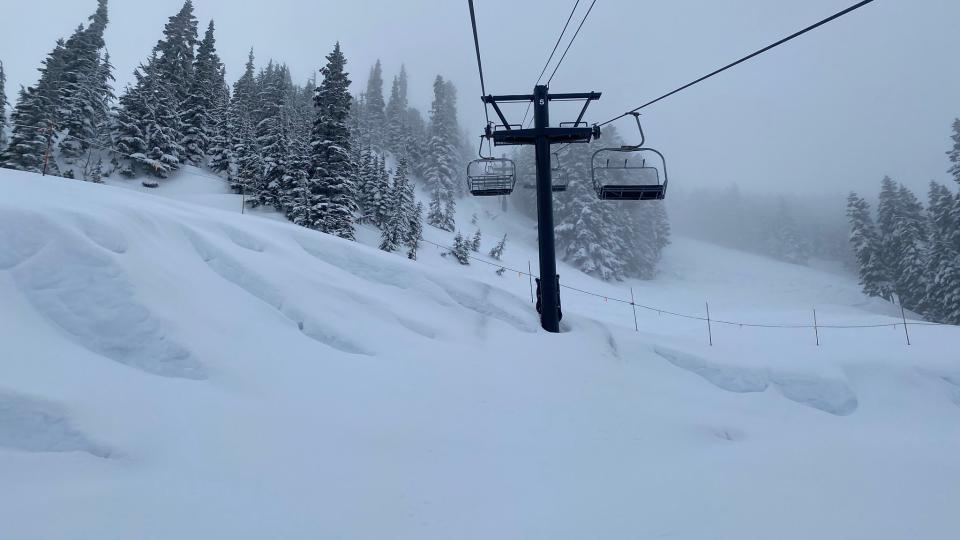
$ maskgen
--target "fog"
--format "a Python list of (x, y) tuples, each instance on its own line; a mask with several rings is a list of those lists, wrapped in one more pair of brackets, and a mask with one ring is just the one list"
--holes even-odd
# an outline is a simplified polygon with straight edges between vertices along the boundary
[[(960, 3), (955, 0), (880, 1), (645, 110), (644, 120), (649, 143), (668, 155), (673, 186), (691, 189), (737, 185), (743, 190), (811, 195), (857, 190), (872, 194), (885, 173), (921, 192), (930, 179), (948, 183), (946, 158), (950, 123), (960, 112), (959, 31)], [(364, 83), (369, 66), (380, 57), (388, 80), (404, 62), (411, 76), (411, 100), (422, 110), (428, 109), (432, 78), (441, 73), (460, 88), (460, 120), (472, 133), (481, 131), (484, 121), (466, 1), (442, 0), (368, 1), (294, 0), (240, 3), (233, 0), (194, 0), (202, 28), (211, 17), (217, 22), (218, 47), (232, 81), (240, 73), (249, 47), (255, 47), (259, 66), (271, 58), (287, 62), (298, 79), (307, 80), (337, 39), (342, 42), (356, 88)], [(588, 121), (602, 121), (666, 92), (849, 5), (853, 0), (807, 0), (803, 2), (771, 2), (763, 0), (640, 2), (633, 0), (599, 0), (551, 86), (554, 91), (603, 91), (603, 98), (590, 109)], [(489, 93), (529, 92), (574, 2), (477, 0), (477, 16)], [(13, 102), (19, 85), (34, 83), (37, 66), (59, 37), (65, 37), (95, 9), (95, 0), (37, 0), (5, 3), (0, 38), (0, 57), (8, 73), (7, 98)], [(118, 93), (160, 36), (165, 21), (183, 4), (181, 0), (111, 0), (107, 44), (116, 68)], [(551, 116), (555, 123), (571, 117), (574, 111), (557, 107)], [(523, 109), (510, 109), (510, 120), (519, 122)], [(590, 3), (582, 0), (574, 25)], [(630, 126), (624, 120), (619, 129), (628, 138)]]

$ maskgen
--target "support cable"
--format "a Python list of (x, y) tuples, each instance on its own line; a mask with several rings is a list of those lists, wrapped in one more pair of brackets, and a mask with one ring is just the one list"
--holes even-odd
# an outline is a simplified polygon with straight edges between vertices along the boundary
[(637, 112), (645, 108), (693, 86), (718, 74), (747, 61), (755, 57), (805, 34), (815, 29), (867, 5), (875, 0), (863, 0), (820, 21), (733, 62), (659, 97), (611, 119), (599, 124), (601, 127), (619, 119)]
[(592, 0), (591, 4), (566, 48), (564, 52), (547, 81), (547, 86), (549, 86), (570, 49), (591, 12), (597, 0)]
[[(564, 36), (580, 2), (580, 0), (576, 0), (576, 1), (558, 38), (534, 86), (539, 85), (555, 54)], [(532, 101), (528, 103), (521, 125), (525, 124), (529, 114), (532, 105)]]
[[(477, 27), (474, 4), (474, 0), (468, 0), (472, 28), (480, 80), (482, 95), (486, 96), (485, 84), (482, 66)], [(485, 102), (484, 105), (484, 110), (487, 126), (490, 125), (488, 106)]]

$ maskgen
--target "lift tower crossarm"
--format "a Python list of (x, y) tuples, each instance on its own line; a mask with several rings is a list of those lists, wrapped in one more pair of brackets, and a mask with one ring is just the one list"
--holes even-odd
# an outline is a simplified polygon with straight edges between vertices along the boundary
[[(556, 277), (556, 262), (551, 169), (551, 145), (559, 143), (586, 143), (599, 136), (599, 129), (595, 127), (581, 127), (581, 121), (590, 102), (600, 98), (601, 94), (597, 92), (581, 93), (550, 94), (546, 85), (537, 85), (531, 95), (520, 95), (482, 96), (483, 102), (492, 106), (501, 119), (503, 130), (488, 130), (487, 135), (497, 145), (530, 145), (535, 147), (537, 178), (536, 185), (537, 201), (540, 284), (541, 298), (540, 305), (541, 325), (548, 332), (559, 332), (560, 307), (559, 296), (559, 281)], [(571, 126), (549, 127), (549, 102), (582, 100), (586, 102), (576, 122)], [(532, 102), (534, 110), (534, 127), (530, 129), (514, 129), (505, 118), (497, 103)]]

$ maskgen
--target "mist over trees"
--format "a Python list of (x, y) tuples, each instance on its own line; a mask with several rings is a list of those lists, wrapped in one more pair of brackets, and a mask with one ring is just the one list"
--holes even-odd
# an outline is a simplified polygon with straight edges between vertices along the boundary
[(742, 191), (735, 183), (724, 187), (688, 189), (679, 186), (671, 192), (667, 207), (675, 217), (675, 228), (682, 234), (732, 248), (764, 255), (795, 264), (807, 264), (813, 259), (837, 261), (852, 269), (855, 264), (848, 240), (848, 227), (844, 215), (843, 201), (833, 194), (820, 196), (778, 195)]
[[(872, 212), (869, 203), (854, 192), (848, 196), (848, 214), (851, 230), (850, 241), (856, 255), (860, 283), (866, 294), (897, 302), (904, 307), (935, 321), (960, 325), (960, 196), (941, 184), (930, 181), (926, 206), (905, 186), (886, 176), (881, 182), (876, 213)], [(948, 171), (960, 186), (960, 119), (953, 123), (952, 147), (947, 153), (951, 165)]]

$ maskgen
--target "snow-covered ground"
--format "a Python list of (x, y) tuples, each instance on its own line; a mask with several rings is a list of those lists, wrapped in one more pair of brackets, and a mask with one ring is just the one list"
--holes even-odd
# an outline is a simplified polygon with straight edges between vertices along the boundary
[[(639, 334), (629, 305), (564, 290), (564, 333), (550, 336), (539, 329), (526, 277), (477, 263), (464, 268), (425, 245), (417, 263), (372, 249), (377, 232), (362, 228), (358, 245), (296, 227), (265, 213), (240, 215), (239, 199), (211, 180), (182, 176), (149, 193), (0, 170), (0, 538), (21, 539), (450, 539), (724, 538), (954, 539), (960, 532), (960, 328), (912, 326), (913, 346), (906, 346), (902, 328), (822, 330), (817, 348), (812, 330), (713, 326), (714, 347), (709, 347), (704, 322), (638, 310)], [(898, 312), (862, 296), (851, 278), (676, 238), (655, 281), (607, 284), (560, 265), (563, 284), (627, 300), (633, 285), (638, 303), (699, 316), (707, 300), (717, 319), (764, 323), (809, 324), (815, 307), (822, 325), (896, 323)], [(458, 208), (463, 233), (471, 234), (470, 213), (478, 213), (487, 251), (504, 232), (510, 234), (503, 264), (522, 269), (535, 257), (533, 224), (499, 212), (497, 204), (469, 200)], [(427, 240), (449, 245), (451, 234), (427, 228)]]

